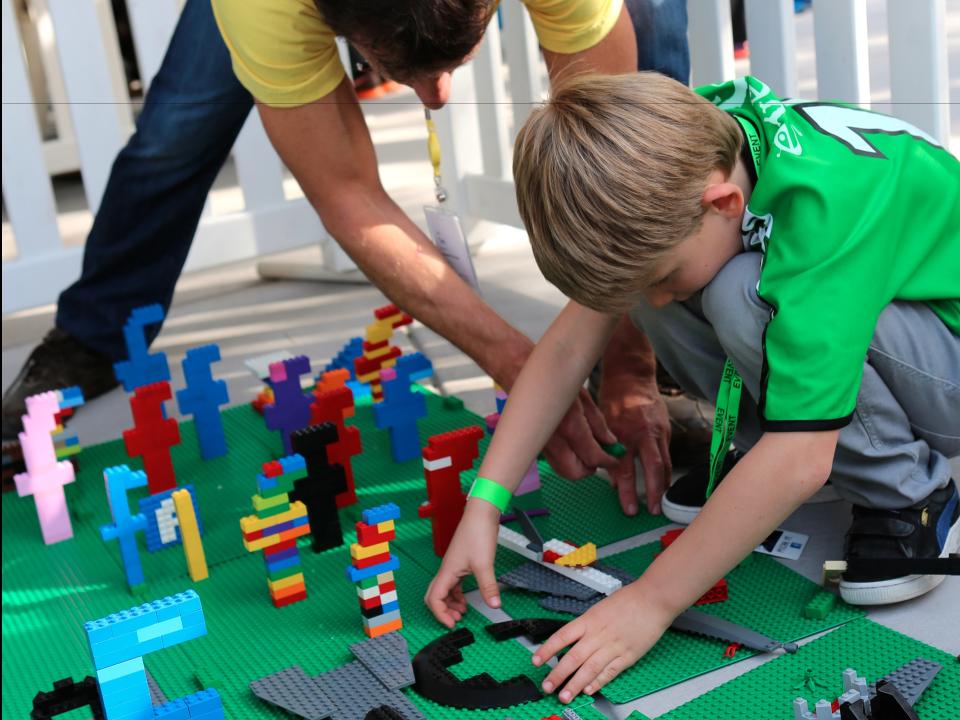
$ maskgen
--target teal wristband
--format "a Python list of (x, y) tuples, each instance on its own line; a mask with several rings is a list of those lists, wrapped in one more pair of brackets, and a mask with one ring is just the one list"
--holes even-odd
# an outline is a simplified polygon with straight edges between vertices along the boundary
[(475, 497), (484, 500), (488, 502), (498, 509), (501, 513), (506, 512), (512, 497), (512, 493), (501, 485), (489, 479), (477, 476), (468, 494), (469, 497)]

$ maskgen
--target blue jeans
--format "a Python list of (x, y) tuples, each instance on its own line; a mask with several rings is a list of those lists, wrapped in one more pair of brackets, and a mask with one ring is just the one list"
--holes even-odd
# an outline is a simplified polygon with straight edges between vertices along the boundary
[[(59, 296), (56, 324), (86, 346), (117, 360), (127, 356), (121, 328), (133, 308), (158, 302), (167, 310), (193, 238), (209, 191), (251, 109), (253, 99), (234, 76), (228, 52), (214, 21), (210, 0), (187, 0), (159, 71), (152, 82), (134, 134), (115, 159), (104, 195), (84, 250), (82, 277)], [(157, 336), (159, 325), (148, 328), (148, 342)]]
[(638, 57), (638, 70), (655, 70), (685, 84), (689, 83), (690, 67), (687, 34), (687, 0), (626, 0), (626, 5), (636, 34)]
[[(209, 191), (252, 106), (252, 99), (233, 74), (228, 52), (216, 26), (209, 0), (187, 0), (162, 64), (151, 85), (134, 134), (116, 159), (97, 215), (86, 243), (81, 278), (59, 296), (56, 324), (86, 346), (117, 360), (127, 356), (121, 328), (133, 308), (158, 302), (167, 310), (197, 227)], [(626, 0), (636, 31), (640, 69), (655, 69), (686, 83), (690, 71), (686, 38), (686, 0)], [(161, 327), (149, 326), (147, 340), (152, 341)]]

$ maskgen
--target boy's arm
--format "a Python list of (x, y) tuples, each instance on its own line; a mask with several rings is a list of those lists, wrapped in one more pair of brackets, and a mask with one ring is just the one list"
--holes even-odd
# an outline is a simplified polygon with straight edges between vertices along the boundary
[[(515, 384), (478, 474), (513, 491), (533, 459), (566, 411), (601, 352), (617, 318), (599, 314), (570, 301), (531, 353)], [(461, 579), (473, 573), (485, 602), (491, 607), (500, 607), (498, 587), (493, 568), (500, 511), (492, 504), (480, 498), (469, 498), (453, 538), (444, 556), (440, 569), (427, 590), (425, 602), (438, 620), (451, 629), (468, 608), (460, 586)], [(616, 441), (600, 418), (595, 431), (600, 430), (600, 442)]]
[(679, 613), (692, 605), (700, 596), (750, 552), (796, 508), (820, 488), (829, 476), (839, 430), (815, 432), (767, 433), (730, 472), (686, 531), (650, 565), (640, 579), (597, 605), (548, 639), (532, 658), (538, 666), (570, 644), (575, 643), (544, 681), (543, 688), (550, 693), (573, 674), (559, 698), (566, 703), (582, 690), (591, 695), (646, 653)]
[[(600, 355), (617, 321), (616, 317), (595, 312), (571, 301), (564, 308), (535, 347), (517, 379), (478, 474), (502, 484), (512, 492), (571, 404)], [(615, 442), (616, 438), (608, 432), (602, 442)]]

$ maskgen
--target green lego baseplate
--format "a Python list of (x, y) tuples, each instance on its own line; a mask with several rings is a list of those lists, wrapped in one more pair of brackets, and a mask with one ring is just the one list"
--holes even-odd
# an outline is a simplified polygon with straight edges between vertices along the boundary
[[(190, 580), (180, 545), (149, 554), (139, 541), (146, 583), (131, 592), (126, 586), (117, 544), (102, 542), (97, 528), (111, 520), (101, 470), (119, 463), (141, 468), (140, 460), (128, 457), (120, 440), (84, 448), (76, 481), (65, 488), (75, 533), (73, 539), (47, 547), (42, 543), (33, 503), (7, 492), (3, 497), (3, 713), (23, 717), (36, 694), (64, 676), (81, 677), (93, 672), (82, 623), (192, 586), (202, 598), (208, 629), (208, 636), (145, 657), (145, 664), (169, 698), (212, 685), (221, 691), (228, 718), (287, 717), (284, 713), (257, 700), (246, 688), (250, 681), (297, 663), (313, 675), (352, 660), (347, 646), (364, 638), (355, 587), (344, 575), (361, 510), (385, 502), (397, 502), (402, 512), (392, 550), (402, 558), (396, 581), (406, 637), (413, 652), (445, 632), (421, 601), (440, 559), (433, 555), (430, 522), (417, 516), (417, 507), (427, 498), (421, 460), (393, 463), (387, 432), (375, 428), (368, 398), (359, 400), (355, 417), (348, 421), (361, 429), (364, 452), (353, 459), (359, 503), (340, 512), (345, 545), (319, 554), (311, 552), (308, 539), (299, 542), (308, 595), (307, 600), (277, 610), (270, 602), (262, 558), (243, 549), (238, 519), (252, 512), (251, 500), (262, 463), (282, 456), (281, 440), (248, 405), (235, 407), (221, 413), (230, 450), (225, 457), (201, 461), (192, 421), (181, 423), (182, 442), (171, 450), (179, 484), (194, 484), (210, 578), (195, 584)], [(558, 478), (544, 464), (545, 498), (554, 508), (554, 524), (569, 516), (577, 538), (599, 532), (603, 543), (629, 537), (665, 522), (647, 515), (609, 518), (617, 503), (603, 479), (593, 477), (574, 484)], [(499, 680), (525, 673), (539, 683), (547, 670), (532, 668), (529, 653), (517, 642), (495, 643), (483, 629), (487, 622), (475, 611), (464, 621), (477, 637), (453, 672), (462, 678), (487, 671)], [(484, 421), (462, 407), (426, 392), (429, 414), (418, 423), (422, 445), (430, 435)], [(552, 697), (508, 711), (518, 720), (559, 713), (563, 707)], [(411, 691), (406, 691), (430, 718), (463, 717), (463, 711), (436, 706)], [(472, 718), (503, 718), (504, 711), (470, 711)], [(130, 507), (135, 511), (145, 489), (129, 492)]]
[(659, 717), (658, 720), (712, 720), (725, 717), (746, 717), (776, 720), (791, 720), (793, 699), (805, 697), (811, 708), (818, 699), (834, 700), (843, 691), (841, 675), (846, 668), (853, 668), (859, 676), (872, 683), (918, 656), (944, 666), (913, 708), (922, 720), (956, 720), (960, 711), (960, 664), (954, 656), (864, 618), (855, 620), (801, 647), (796, 654), (780, 656)]
[[(117, 544), (102, 542), (97, 527), (111, 521), (101, 471), (118, 463), (140, 468), (140, 461), (128, 458), (120, 440), (84, 449), (76, 482), (65, 487), (76, 537), (49, 547), (42, 543), (33, 503), (7, 492), (3, 497), (3, 713), (22, 718), (28, 711), (33, 695), (63, 677), (81, 678), (93, 671), (82, 622), (192, 587), (201, 595), (208, 628), (208, 636), (147, 656), (144, 663), (169, 698), (211, 686), (221, 691), (227, 716), (236, 720), (289, 716), (259, 701), (247, 690), (249, 682), (297, 663), (314, 675), (352, 660), (348, 645), (364, 638), (355, 587), (344, 574), (361, 509), (394, 501), (403, 511), (391, 549), (401, 558), (397, 587), (406, 636), (412, 653), (447, 631), (432, 618), (421, 599), (440, 561), (433, 553), (430, 520), (418, 518), (417, 509), (426, 498), (421, 460), (393, 463), (386, 431), (375, 429), (369, 400), (359, 400), (352, 424), (360, 428), (364, 452), (353, 459), (359, 503), (340, 512), (345, 545), (315, 555), (306, 537), (299, 543), (308, 599), (277, 610), (270, 601), (262, 558), (243, 549), (238, 519), (252, 512), (251, 499), (262, 462), (282, 456), (280, 434), (266, 430), (263, 419), (245, 404), (222, 412), (230, 453), (206, 463), (200, 459), (192, 421), (181, 424), (182, 443), (171, 450), (179, 483), (193, 483), (204, 528), (203, 539), (210, 579), (192, 584), (180, 545), (151, 554), (139, 542), (146, 583), (131, 593), (126, 587)], [(604, 545), (666, 525), (666, 520), (642, 512), (632, 519), (624, 516), (608, 484), (597, 476), (573, 483), (560, 479), (542, 462), (540, 500), (552, 510), (548, 517), (534, 519), (544, 536)], [(839, 606), (822, 621), (804, 619), (801, 610), (815, 592), (813, 585), (764, 557), (747, 566), (758, 605), (765, 596), (778, 604), (756, 620), (739, 611), (738, 591), (748, 582), (731, 573), (731, 618), (784, 640), (814, 633), (857, 614)], [(621, 702), (731, 662), (722, 658), (723, 644), (701, 638), (685, 638), (676, 645), (669, 634), (640, 665), (610, 687)], [(462, 679), (486, 671), (500, 681), (523, 673), (539, 684), (547, 670), (532, 667), (529, 652), (517, 642), (495, 643), (483, 629), (487, 622), (474, 610), (463, 621), (476, 637), (452, 671)], [(510, 709), (472, 712), (437, 706), (410, 690), (404, 691), (430, 718), (511, 718), (527, 720), (561, 713), (563, 708), (553, 697)], [(418, 423), (422, 445), (432, 435), (483, 421), (457, 404), (427, 393), (429, 414)], [(515, 617), (553, 615), (519, 593), (504, 593), (505, 609)], [(638, 574), (650, 560), (645, 547), (604, 560)], [(501, 572), (522, 560), (501, 549), (497, 565)], [(131, 509), (146, 490), (130, 492)], [(584, 717), (601, 717), (591, 706), (580, 713)], [(465, 488), (475, 472), (463, 476)], [(489, 441), (481, 440), (481, 457)]]
[[(781, 641), (794, 641), (864, 616), (863, 611), (839, 601), (832, 611), (821, 619), (804, 618), (803, 610), (807, 603), (822, 590), (817, 585), (765, 555), (759, 556), (726, 574), (729, 598), (725, 601), (698, 606), (699, 610), (742, 625)], [(755, 651), (740, 647), (733, 658), (723, 657), (728, 643), (676, 631), (668, 630), (658, 643), (634, 665), (623, 672), (603, 689), (604, 696), (615, 703), (623, 703), (684, 680), (755, 655)], [(501, 594), (504, 612), (516, 617), (540, 616), (570, 619), (570, 615), (553, 612), (539, 607), (538, 596), (521, 590), (506, 590)], [(661, 550), (658, 541), (603, 559), (603, 564), (620, 568), (638, 577)]]

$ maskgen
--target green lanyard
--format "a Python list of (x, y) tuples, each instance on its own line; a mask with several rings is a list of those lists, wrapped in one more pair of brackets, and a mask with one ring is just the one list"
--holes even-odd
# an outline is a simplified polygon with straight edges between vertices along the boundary
[(717, 398), (710, 452), (709, 482), (706, 491), (706, 498), (710, 496), (720, 475), (728, 451), (735, 434), (737, 426), (742, 386), (742, 380), (728, 357), (724, 363), (723, 373)]
[[(706, 491), (706, 498), (710, 497), (721, 474), (725, 459), (736, 432), (742, 388), (742, 380), (728, 357), (724, 364), (723, 373), (717, 398), (711, 442), (709, 472), (709, 479)], [(761, 144), (759, 134), (752, 123), (735, 115), (744, 131), (756, 172), (759, 176)]]

